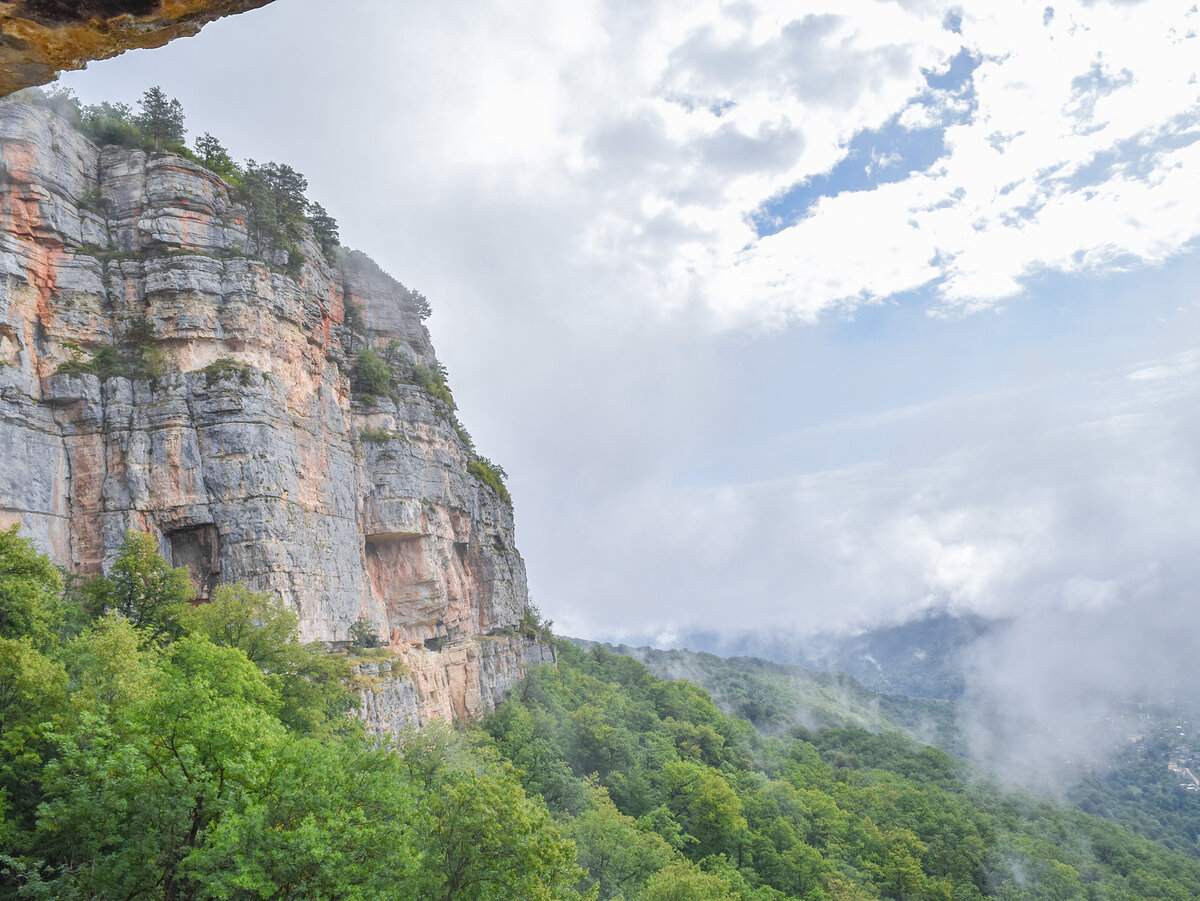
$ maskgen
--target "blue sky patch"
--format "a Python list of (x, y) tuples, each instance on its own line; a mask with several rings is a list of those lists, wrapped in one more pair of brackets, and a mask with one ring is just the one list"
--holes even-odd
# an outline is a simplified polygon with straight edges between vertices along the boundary
[(945, 127), (967, 118), (974, 107), (974, 91), (971, 76), (980, 61), (963, 48), (944, 73), (925, 72), (928, 89), (924, 97), (928, 103), (934, 101), (936, 94), (947, 94), (970, 101), (968, 111), (931, 128), (907, 129), (899, 124), (900, 114), (894, 115), (882, 128), (862, 130), (851, 139), (845, 155), (830, 171), (806, 179), (752, 213), (751, 218), (759, 238), (778, 233), (803, 218), (822, 197), (834, 197), (845, 191), (864, 191), (907, 178), (912, 172), (925, 170), (945, 154)]

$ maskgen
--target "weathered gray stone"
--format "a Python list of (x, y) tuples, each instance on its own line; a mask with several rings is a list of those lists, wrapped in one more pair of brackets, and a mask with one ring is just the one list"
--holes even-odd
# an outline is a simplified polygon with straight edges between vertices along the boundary
[[(366, 618), (403, 663), (411, 689), (395, 683), (384, 717), (390, 724), (476, 714), (493, 706), (531, 661), (546, 655), (513, 635), (528, 600), (524, 565), (514, 546), (512, 511), (468, 471), (470, 455), (446, 406), (414, 384), (368, 406), (352, 399), (345, 360), (366, 340), (382, 349), (394, 340), (410, 364), (438, 367), (422, 316), (422, 301), (359, 253), (328, 262), (310, 233), (301, 242), (306, 261), (295, 277), (247, 254), (245, 215), (222, 180), (186, 159), (114, 147), (96, 148), (47, 110), (7, 102), (0, 105), (0, 154), (9, 177), (0, 183), (0, 491), (0, 525), (16, 522), (59, 562), (86, 575), (112, 561), (128, 528), (149, 531), (164, 551), (192, 565), (199, 598), (219, 579), (274, 593), (299, 613), (303, 638), (345, 643), (354, 622)], [(56, 371), (62, 364), (108, 346), (130, 355), (136, 332), (165, 353), (167, 370), (149, 381)], [(344, 324), (348, 304), (360, 308), (367, 335), (352, 338)]]

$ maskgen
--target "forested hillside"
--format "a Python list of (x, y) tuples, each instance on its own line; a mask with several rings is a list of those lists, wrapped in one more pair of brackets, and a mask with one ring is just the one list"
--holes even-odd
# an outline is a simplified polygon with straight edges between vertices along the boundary
[(357, 692), (371, 688), (353, 673), (353, 660), (298, 641), (295, 616), (266, 595), (223, 586), (212, 603), (193, 608), (186, 569), (169, 569), (146, 536), (131, 533), (109, 575), (65, 590), (59, 572), (12, 529), (0, 535), (0, 898), (111, 899), (571, 899), (579, 877), (572, 844), (560, 836), (543, 804), (524, 795), (512, 767), (483, 748), (459, 750), (435, 729), (406, 744), (401, 753), (368, 744), (350, 711)]
[[(784, 899), (1173, 899), (1200, 898), (1200, 863), (1141, 838), (1126, 829), (1061, 805), (1000, 791), (945, 753), (895, 733), (877, 735), (858, 728), (759, 734), (749, 722), (721, 713), (707, 694), (692, 683), (661, 681), (632, 658), (559, 642), (559, 668), (540, 667), (480, 725), (424, 730), (385, 748), (370, 744), (351, 715), (357, 694), (374, 688), (349, 657), (298, 641), (295, 616), (266, 595), (223, 585), (209, 604), (194, 607), (185, 569), (170, 569), (147, 536), (131, 533), (107, 576), (65, 584), (58, 570), (13, 529), (0, 534), (0, 898), (257, 899), (622, 899), (626, 901), (780, 901)], [(368, 652), (374, 666), (394, 659), (379, 649)]]
[[(661, 682), (636, 661), (596, 646), (586, 652), (561, 642), (558, 670), (541, 669), (483, 725), (502, 753), (516, 765), (527, 791), (542, 796), (578, 846), (579, 860), (602, 898), (686, 898), (1099, 899), (1194, 898), (1200, 895), (1200, 864), (1139, 837), (1128, 829), (1050, 801), (1004, 791), (947, 754), (896, 733), (877, 735), (857, 728), (761, 736), (746, 722), (721, 713), (703, 691), (688, 682)], [(688, 888), (662, 889), (664, 871)]]
[(820, 672), (753, 657), (724, 658), (711, 654), (676, 649), (632, 648), (623, 645), (609, 650), (634, 657), (658, 677), (669, 680), (685, 678), (705, 689), (724, 712), (748, 720), (762, 732), (778, 732), (797, 725), (812, 729), (855, 726), (875, 731), (901, 731), (918, 740), (952, 752), (962, 752), (962, 740), (955, 723), (953, 703), (946, 700), (881, 693), (868, 689), (852, 676), (842, 672)]
[[(608, 649), (636, 658), (660, 679), (686, 678), (703, 688), (723, 711), (748, 720), (763, 733), (778, 733), (796, 725), (812, 729), (857, 726), (873, 731), (897, 731), (963, 758), (971, 755), (958, 722), (957, 704), (944, 700), (875, 693), (844, 672), (817, 672), (751, 657), (724, 658), (694, 651), (619, 647)], [(1096, 759), (1062, 767), (1073, 780), (1060, 787), (1065, 799), (1080, 810), (1126, 825), (1145, 837), (1192, 856), (1200, 856), (1200, 786), (1192, 774), (1200, 770), (1191, 719), (1178, 705), (1136, 704), (1121, 712), (1122, 733), (1117, 746), (1098, 748)]]

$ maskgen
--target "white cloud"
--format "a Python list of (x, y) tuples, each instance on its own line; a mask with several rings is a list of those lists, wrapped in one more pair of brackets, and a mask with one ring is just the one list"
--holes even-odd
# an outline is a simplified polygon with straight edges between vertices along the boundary
[[(933, 285), (943, 311), (978, 309), (1020, 292), (1023, 278), (1043, 270), (1093, 271), (1160, 263), (1200, 234), (1200, 204), (1193, 202), (1200, 143), (1199, 41), (1192, 33), (1200, 18), (1187, 3), (1152, 1), (1132, 6), (1059, 4), (1046, 24), (1043, 3), (1015, 3), (965, 11), (960, 36), (942, 26), (947, 8), (859, 2), (812, 7), (798, 20), (789, 4), (656, 6), (644, 10), (636, 31), (622, 25), (611, 8), (594, 8), (588, 24), (606, 40), (578, 40), (555, 59), (561, 71), (556, 136), (518, 121), (513, 127), (578, 175), (593, 214), (580, 223), (577, 247), (602, 266), (624, 265), (631, 290), (671, 310), (699, 296), (722, 325), (779, 324)], [(803, 221), (773, 236), (757, 239), (747, 217), (772, 197), (839, 162), (856, 132), (880, 127), (895, 117), (903, 128), (928, 128), (948, 121), (945, 157), (901, 182), (823, 199)], [(961, 96), (927, 89), (924, 71), (944, 71), (963, 45), (981, 61), (973, 76), (974, 109)]]
[[(319, 67), (289, 74), (296, 94), (321, 111), (341, 155), (387, 171), (386, 190), (419, 217), (452, 194), (467, 193), (478, 203), (518, 213), (558, 234), (557, 254), (588, 275), (601, 303), (617, 297), (659, 315), (704, 308), (719, 327), (774, 326), (923, 289), (935, 297), (935, 312), (950, 313), (987, 307), (1020, 292), (1026, 278), (1045, 271), (1096, 272), (1162, 263), (1200, 235), (1195, 175), (1200, 149), (1200, 16), (1188, 1), (1150, 0), (1134, 5), (1057, 3), (1047, 22), (1042, 1), (962, 7), (959, 34), (945, 26), (953, 4), (831, 0), (805, 4), (804, 16), (783, 0), (554, 3), (526, 0), (516, 6), (484, 2), (446, 9), (358, 4), (353, 36), (380, 118), (364, 131), (360, 101), (343, 98)], [(946, 129), (943, 158), (899, 182), (824, 198), (797, 225), (759, 239), (750, 216), (793, 187), (836, 167), (856, 133), (883, 129)], [(318, 188), (326, 183), (330, 209), (375, 198), (351, 172), (321, 179), (319, 163), (301, 160)], [(979, 60), (968, 95), (928, 87), (926, 72), (945, 73), (963, 48)], [(297, 103), (254, 111), (261, 133), (281, 135), (305, 115)], [(266, 96), (280, 92), (231, 57), (219, 80), (260, 85)], [(881, 148), (871, 171), (904, 172), (891, 148)]]
[[(1195, 354), (1189, 352), (1130, 370), (1162, 374), (1153, 380), (1117, 376), (1059, 385), (1037, 384), (1021, 390), (913, 408), (908, 426), (927, 437), (924, 452), (905, 462), (894, 452), (889, 460), (761, 482), (703, 487), (658, 481), (630, 486), (597, 505), (592, 535), (605, 534), (597, 559), (622, 561), (618, 572), (591, 569), (573, 595), (614, 600), (589, 605), (602, 621), (577, 612), (574, 625), (589, 635), (650, 634), (658, 627), (641, 599), (662, 596), (657, 615), (670, 610), (671, 622), (736, 629), (789, 628), (801, 633), (840, 626), (901, 621), (932, 605), (998, 616), (1023, 616), (1050, 611), (1099, 614), (1153, 593), (1156, 604), (1200, 628), (1200, 613), (1190, 606), (1176, 610), (1175, 595), (1191, 576), (1200, 516), (1192, 499), (1200, 492), (1200, 470), (1192, 448), (1200, 422), (1195, 410), (1200, 384)], [(887, 430), (887, 423), (870, 419), (848, 424), (848, 431), (864, 436)], [(619, 587), (631, 572), (663, 581), (639, 584), (626, 603)], [(737, 619), (721, 618), (732, 602)]]
[[(1132, 7), (1099, 6), (1088, 9), (1059, 4), (1050, 26), (1041, 26), (1042, 4), (1002, 4), (983, 16), (973, 7), (962, 22), (963, 41), (982, 61), (974, 75), (976, 108), (966, 122), (947, 129), (947, 155), (927, 171), (899, 183), (824, 199), (801, 223), (714, 262), (711, 276), (721, 289), (710, 300), (727, 323), (811, 319), (826, 311), (934, 284), (944, 309), (976, 309), (1021, 292), (1023, 278), (1039, 271), (1089, 272), (1160, 263), (1200, 235), (1196, 174), (1200, 160), (1200, 41), (1192, 33), (1200, 18), (1190, 4), (1148, 2)], [(924, 104), (897, 107), (906, 127), (927, 127), (935, 117)]]

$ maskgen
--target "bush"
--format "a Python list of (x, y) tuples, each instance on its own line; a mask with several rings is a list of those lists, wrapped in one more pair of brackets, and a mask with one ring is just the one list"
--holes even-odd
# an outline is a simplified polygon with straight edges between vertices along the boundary
[(18, 536), (19, 526), (15, 525), (6, 530), (0, 530), (0, 638), (16, 639), (28, 637), (39, 647), (55, 637), (62, 620), (62, 612), (58, 604), (62, 589), (62, 577), (48, 558), (37, 550), (32, 540)]
[(73, 342), (64, 342), (63, 346), (71, 353), (71, 357), (56, 368), (55, 373), (82, 374), (94, 374), (102, 381), (115, 376), (131, 379), (148, 381), (152, 386), (171, 369), (171, 356), (154, 336), (152, 324), (143, 315), (132, 319), (119, 346), (103, 346), (90, 353)]
[(432, 368), (419, 364), (413, 365), (413, 382), (428, 392), (434, 399), (442, 402), (449, 406), (452, 413), (457, 408), (446, 380), (446, 372), (441, 362), (436, 362)]
[(350, 643), (352, 647), (361, 648), (376, 648), (380, 643), (374, 625), (367, 618), (361, 618), (352, 624), (349, 631)]
[(392, 371), (385, 361), (370, 347), (366, 347), (357, 356), (353, 370), (353, 390), (360, 395), (372, 396), (389, 394), (391, 387)]
[(552, 631), (553, 621), (544, 619), (538, 606), (531, 601), (529, 601), (523, 611), (519, 631), (529, 639), (543, 638), (548, 639), (553, 637)]
[(493, 490), (510, 510), (512, 509), (512, 500), (505, 484), (506, 474), (503, 469), (489, 460), (485, 457), (477, 457), (468, 462), (468, 471), (485, 485)]
[(207, 387), (211, 388), (217, 383), (227, 377), (236, 377), (238, 381), (243, 387), (248, 386), (252, 373), (256, 370), (252, 366), (239, 362), (227, 357), (222, 357), (215, 360), (200, 371), (204, 373)]

